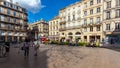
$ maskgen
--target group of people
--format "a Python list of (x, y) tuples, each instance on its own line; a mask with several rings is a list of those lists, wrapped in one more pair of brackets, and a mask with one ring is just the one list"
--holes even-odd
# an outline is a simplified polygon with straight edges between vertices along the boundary
[(29, 52), (30, 46), (34, 47), (34, 56), (37, 56), (37, 52), (40, 46), (40, 41), (36, 39), (37, 40), (31, 41), (28, 40), (30, 39), (25, 39), (25, 40), (22, 47), (20, 49), (24, 51), (24, 56), (26, 56), (24, 57), (29, 56)]

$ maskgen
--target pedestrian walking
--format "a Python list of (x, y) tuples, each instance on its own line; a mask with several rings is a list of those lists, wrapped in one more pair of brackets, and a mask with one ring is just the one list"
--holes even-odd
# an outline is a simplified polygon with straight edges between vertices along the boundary
[(29, 56), (29, 40), (27, 39), (25, 39), (25, 42), (23, 44), (22, 50), (24, 50), (24, 54), (25, 58), (27, 56)]
[(10, 47), (10, 43), (9, 42), (5, 42), (5, 47), (6, 53), (5, 51), (5, 56), (9, 55)]
[(35, 40), (34, 43), (34, 52), (35, 50), (34, 56), (37, 56), (37, 53), (40, 46), (40, 44), (39, 40)]

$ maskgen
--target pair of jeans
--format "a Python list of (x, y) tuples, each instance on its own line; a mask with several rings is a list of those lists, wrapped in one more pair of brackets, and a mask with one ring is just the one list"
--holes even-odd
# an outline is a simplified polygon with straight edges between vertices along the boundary
[(24, 51), (24, 56), (29, 56), (29, 47), (26, 47)]

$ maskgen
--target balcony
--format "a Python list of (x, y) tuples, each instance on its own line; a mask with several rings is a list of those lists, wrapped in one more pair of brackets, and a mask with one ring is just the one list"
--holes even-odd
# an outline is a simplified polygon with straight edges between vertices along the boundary
[(107, 6), (106, 9), (110, 9), (111, 7), (112, 6)]
[(48, 31), (43, 31), (43, 33), (48, 33)]
[(112, 30), (105, 30), (104, 32), (107, 34), (120, 34), (120, 29), (116, 29)]
[(2, 36), (7, 35), (7, 33), (3, 32), (5, 33), (1, 33)]
[(8, 28), (6, 27), (0, 27), (0, 30), (8, 30)]
[(89, 23), (88, 26), (94, 26), (94, 23)]
[(106, 20), (110, 20), (111, 18), (112, 17), (108, 17), (107, 19), (106, 17)]
[(66, 21), (61, 21), (60, 24), (66, 24)]
[(66, 27), (63, 27), (58, 30), (60, 31), (66, 31)]
[(116, 15), (115, 18), (120, 18), (120, 16)]
[(72, 26), (66, 27), (66, 30), (76, 29), (80, 29), (82, 27), (79, 25), (75, 26)]
[(95, 25), (101, 25), (103, 23), (99, 21), (100, 22), (96, 22)]
[(5, 12), (0, 12), (1, 15), (8, 16), (13, 18), (22, 19), (20, 17), (12, 15), (13, 14), (8, 14)]
[(14, 36), (19, 36), (20, 34), (19, 33), (15, 33)]
[(8, 7), (10, 6), (5, 6), (1, 4), (0, 3), (0, 7), (3, 7), (8, 8), (21, 13), (25, 13), (27, 16), (27, 11), (22, 11), (14, 8)]
[(12, 33), (8, 33), (9, 36), (12, 36), (14, 34)]
[(81, 17), (78, 17), (77, 20), (81, 20)]
[(116, 4), (116, 7), (120, 7), (120, 4)]
[(82, 27), (87, 27), (87, 24), (82, 24)]
[(120, 32), (120, 29), (116, 29), (112, 32)]

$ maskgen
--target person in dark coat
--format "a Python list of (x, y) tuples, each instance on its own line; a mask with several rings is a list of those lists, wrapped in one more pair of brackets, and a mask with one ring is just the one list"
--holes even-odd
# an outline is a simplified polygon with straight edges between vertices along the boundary
[(23, 44), (24, 56), (29, 56), (29, 41), (31, 41), (27, 38), (26, 37), (24, 44)]
[(5, 49), (6, 51), (5, 55), (6, 57), (9, 53), (10, 49), (10, 43), (9, 42), (5, 42)]

